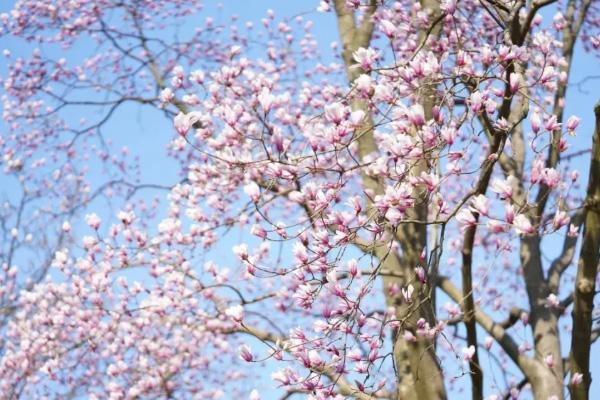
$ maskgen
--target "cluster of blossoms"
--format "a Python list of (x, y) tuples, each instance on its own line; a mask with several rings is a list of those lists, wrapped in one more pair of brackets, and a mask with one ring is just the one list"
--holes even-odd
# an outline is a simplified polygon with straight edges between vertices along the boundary
[[(547, 322), (558, 332), (560, 317), (570, 303), (562, 301), (573, 255), (545, 269), (541, 262), (542, 238), (563, 238), (573, 253), (581, 225), (579, 173), (570, 166), (568, 152), (580, 126), (580, 116), (565, 116), (564, 94), (568, 80), (563, 13), (546, 22), (538, 11), (521, 6), (511, 21), (520, 27), (511, 33), (476, 1), (444, 1), (433, 9), (411, 1), (395, 1), (379, 6), (358, 1), (322, 1), (318, 10), (332, 13), (353, 29), (370, 29), (368, 42), (351, 49), (342, 29), (343, 57), (327, 65), (322, 62), (309, 23), (302, 18), (279, 21), (272, 11), (261, 21), (264, 32), (257, 51), (234, 25), (227, 40), (204, 38), (204, 34), (226, 35), (210, 20), (190, 40), (171, 47), (138, 32), (117, 31), (105, 21), (111, 10), (135, 29), (161, 30), (160, 16), (182, 18), (200, 8), (198, 1), (168, 1), (163, 7), (150, 0), (129, 6), (117, 1), (65, 1), (55, 6), (22, 0), (3, 22), (14, 34), (39, 41), (72, 43), (76, 36), (91, 33), (105, 47), (123, 39), (128, 46), (118, 59), (109, 51), (75, 68), (42, 59), (41, 52), (13, 64), (6, 82), (5, 121), (23, 130), (23, 122), (48, 115), (53, 132), (35, 131), (25, 139), (16, 134), (1, 143), (5, 168), (40, 190), (50, 184), (34, 173), (21, 174), (25, 158), (57, 145), (57, 201), (66, 199), (60, 191), (75, 179), (84, 182), (85, 172), (78, 172), (74, 144), (84, 135), (86, 149), (123, 173), (127, 163), (91, 143), (103, 124), (73, 130), (55, 114), (77, 100), (59, 100), (54, 108), (35, 98), (43, 94), (52, 98), (51, 81), (99, 85), (106, 63), (121, 72), (140, 59), (140, 77), (132, 84), (119, 74), (104, 106), (115, 107), (128, 100), (156, 106), (172, 118), (174, 135), (168, 151), (181, 165), (184, 179), (169, 190), (164, 219), (146, 222), (147, 206), (129, 202), (110, 225), (93, 212), (84, 215), (87, 235), (70, 246), (59, 240), (51, 260), (50, 274), (16, 292), (14, 268), (7, 262), (1, 275), (12, 282), (1, 294), (9, 296), (16, 311), (6, 325), (0, 361), (0, 389), (10, 397), (85, 395), (91, 398), (214, 398), (240, 396), (260, 399), (260, 390), (244, 389), (260, 374), (246, 363), (268, 364), (278, 390), (319, 399), (354, 397), (364, 399), (391, 398), (407, 390), (399, 377), (406, 363), (429, 370), (434, 378), (442, 363), (447, 383), (458, 391), (483, 350), (493, 357), (507, 376), (506, 384), (488, 383), (491, 398), (519, 395), (518, 377), (527, 376), (536, 394), (562, 397), (564, 369), (558, 335), (541, 340), (537, 337)], [(477, 318), (489, 337), (474, 343), (461, 337), (456, 326), (476, 313), (469, 300), (488, 313)], [(462, 294), (455, 289), (467, 260), (475, 252), (481, 263), (473, 271), (474, 284)], [(444, 381), (419, 391), (422, 398), (443, 398)], [(78, 191), (75, 202), (89, 203), (90, 188)], [(511, 315), (499, 332), (491, 317)], [(437, 310), (435, 297), (438, 285), (447, 295)], [(140, 97), (148, 85), (157, 90), (155, 98)], [(569, 384), (582, 385), (583, 375), (573, 373)], [(209, 60), (200, 68), (195, 61), (205, 50)], [(129, 199), (136, 185), (125, 185), (123, 197)], [(559, 376), (551, 384), (534, 386), (549, 376)], [(59, 231), (70, 238), (71, 226), (66, 222)], [(85, 76), (99, 73), (98, 82)], [(72, 216), (79, 207), (64, 209)], [(57, 30), (50, 39), (44, 31)]]

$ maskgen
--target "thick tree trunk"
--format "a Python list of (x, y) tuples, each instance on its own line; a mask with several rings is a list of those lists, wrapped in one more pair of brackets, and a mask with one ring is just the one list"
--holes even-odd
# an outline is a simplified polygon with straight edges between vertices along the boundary
[(577, 373), (583, 375), (583, 382), (577, 385), (571, 384), (569, 388), (572, 399), (577, 400), (588, 399), (591, 376), (589, 368), (590, 358), (592, 318), (593, 305), (600, 252), (600, 101), (595, 107), (596, 124), (593, 139), (592, 154), (586, 199), (584, 203), (585, 213), (583, 239), (575, 284), (572, 315), (573, 321), (573, 326), (570, 356), (571, 376)]
[[(531, 384), (534, 397), (534, 399), (547, 400), (552, 399), (554, 395), (558, 399), (562, 399), (564, 387), (562, 382), (562, 378), (558, 379), (550, 370), (545, 368), (545, 365), (541, 364), (537, 367), (537, 370), (529, 380)], [(562, 362), (558, 363), (562, 365)]]
[[(534, 339), (534, 357), (538, 365), (534, 373), (537, 379), (532, 379), (531, 384), (536, 398), (545, 399), (556, 395), (558, 400), (563, 398), (563, 379), (564, 375), (558, 326), (558, 317), (555, 311), (547, 307), (546, 298), (550, 293), (547, 282), (544, 277), (540, 249), (540, 240), (538, 235), (522, 237), (520, 253), (522, 266), (529, 300), (530, 310), (529, 322), (532, 328)], [(549, 355), (553, 356), (554, 364), (549, 367), (543, 359)]]
[[(382, 269), (391, 274), (384, 277), (384, 288), (387, 305), (396, 308), (396, 318), (402, 322), (401, 329), (393, 335), (393, 352), (397, 376), (397, 395), (399, 399), (437, 400), (446, 398), (442, 373), (435, 354), (435, 341), (421, 337), (414, 341), (407, 341), (402, 334), (403, 330), (415, 331), (417, 321), (422, 317), (433, 326), (435, 318), (431, 300), (432, 292), (421, 287), (413, 269), (419, 265), (421, 252), (426, 246), (426, 227), (418, 224), (408, 224), (389, 234), (398, 238), (402, 247), (402, 258), (380, 247), (376, 253), (382, 264)], [(370, 19), (376, 8), (375, 1), (371, 2), (370, 8), (365, 11), (365, 18), (361, 26), (357, 26), (354, 14), (346, 8), (344, 0), (336, 0), (334, 4), (343, 48), (342, 56), (345, 62), (348, 79), (350, 84), (364, 72), (359, 68), (350, 68), (355, 62), (352, 55), (357, 48), (369, 46), (373, 29), (373, 23)], [(359, 130), (361, 134), (358, 140), (360, 159), (378, 150), (373, 137), (373, 121), (365, 101), (355, 100), (352, 105), (353, 109), (365, 111), (367, 117), (364, 124)], [(387, 289), (394, 284), (405, 288), (410, 282), (415, 288), (412, 303), (407, 304), (399, 294), (391, 294)], [(384, 190), (383, 183), (368, 175), (362, 175), (364, 189), (380, 195)], [(430, 118), (433, 105), (432, 92), (425, 90), (421, 100), (425, 110), (425, 117)], [(422, 199), (409, 217), (425, 220), (427, 216), (427, 203)], [(418, 174), (424, 167), (419, 164), (412, 173)], [(368, 204), (368, 209), (372, 210), (372, 204)]]

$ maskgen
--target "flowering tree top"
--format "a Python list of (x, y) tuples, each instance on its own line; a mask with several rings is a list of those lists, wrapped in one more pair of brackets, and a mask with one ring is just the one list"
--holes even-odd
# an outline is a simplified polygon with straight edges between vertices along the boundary
[[(5, 125), (0, 145), (5, 175), (18, 182), (20, 199), (5, 206), (0, 299), (4, 311), (0, 359), (0, 390), (8, 398), (182, 398), (283, 398), (444, 399), (470, 392), (472, 399), (533, 397), (542, 399), (587, 398), (591, 382), (590, 349), (597, 336), (595, 299), (600, 240), (600, 106), (583, 133), (582, 115), (567, 115), (572, 66), (578, 63), (577, 42), (595, 59), (600, 44), (598, 4), (591, 1), (423, 1), (323, 0), (312, 11), (327, 13), (340, 38), (328, 48), (318, 43), (308, 17), (281, 18), (271, 10), (257, 23), (196, 17), (204, 12), (200, 0), (19, 1), (10, 13), (1, 15), (3, 36), (39, 46), (24, 58), (9, 53), (2, 100)], [(177, 161), (181, 180), (172, 186), (140, 181), (140, 164), (125, 150), (116, 152), (105, 126), (130, 102), (165, 117), (173, 124), (167, 155)], [(164, 202), (149, 203), (138, 191), (153, 189)], [(93, 206), (99, 198), (118, 209), (105, 215)], [(58, 47), (74, 58), (55, 57)], [(95, 49), (82, 57), (77, 48)], [(575, 169), (591, 159), (590, 169)], [(33, 268), (16, 267), (25, 259)], [(257, 379), (269, 370), (272, 379)]]

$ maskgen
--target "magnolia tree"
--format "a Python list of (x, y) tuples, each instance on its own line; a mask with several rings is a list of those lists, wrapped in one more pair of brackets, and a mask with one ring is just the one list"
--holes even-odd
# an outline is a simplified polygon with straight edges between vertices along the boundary
[[(337, 29), (340, 44), (319, 46), (306, 15), (280, 18), (270, 10), (258, 23), (198, 18), (204, 6), (195, 0), (18, 0), (10, 13), (1, 15), (3, 37), (22, 44), (29, 55), (20, 58), (4, 51), (9, 63), (4, 77), (2, 159), (8, 189), (0, 216), (2, 233), (0, 389), (2, 399), (299, 398), (415, 399), (486, 398), (587, 399), (591, 385), (590, 352), (599, 332), (594, 311), (600, 242), (600, 106), (587, 105), (580, 115), (565, 115), (566, 101), (580, 95), (569, 86), (577, 43), (594, 61), (600, 45), (600, 5), (590, 0), (478, 1), (332, 0), (310, 5)], [(171, 187), (141, 181), (138, 161), (113, 145), (105, 127), (131, 102), (172, 121), (173, 133), (167, 152), (181, 171), (181, 180)], [(164, 201), (151, 201), (141, 190), (151, 190)], [(108, 208), (97, 203), (104, 198), (112, 217), (99, 217)]]

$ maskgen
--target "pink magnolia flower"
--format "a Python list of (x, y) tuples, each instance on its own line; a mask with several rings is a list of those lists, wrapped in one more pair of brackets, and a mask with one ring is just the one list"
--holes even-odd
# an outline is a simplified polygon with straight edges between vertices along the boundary
[(564, 211), (558, 210), (558, 208), (553, 219), (553, 225), (555, 229), (559, 229), (564, 226), (570, 223), (570, 218), (568, 214)]
[(503, 200), (511, 198), (513, 194), (513, 186), (517, 180), (514, 176), (510, 175), (504, 180), (496, 178), (493, 179), (490, 185), (491, 190), (498, 194), (501, 199)]
[(514, 72), (510, 74), (509, 81), (509, 86), (511, 93), (516, 94), (519, 90), (521, 85), (522, 79), (522, 75)]
[(526, 312), (522, 312), (520, 316), (521, 323), (525, 326), (527, 326), (529, 322), (529, 314)]
[(371, 48), (365, 48), (361, 47), (353, 53), (353, 57), (355, 61), (357, 61), (359, 67), (366, 71), (370, 71), (373, 65), (379, 57), (379, 53), (375, 50)]
[(325, 116), (328, 121), (332, 122), (338, 126), (346, 117), (348, 111), (346, 107), (340, 103), (336, 103), (325, 105)]
[(234, 320), (235, 322), (240, 323), (242, 322), (244, 315), (244, 310), (243, 306), (238, 304), (230, 307), (225, 310), (225, 315), (226, 315)]
[(576, 226), (572, 224), (570, 224), (568, 234), (566, 234), (570, 237), (577, 237), (579, 234), (579, 228)]
[(424, 268), (420, 266), (419, 266), (414, 269), (417, 279), (423, 284), (427, 282), (427, 276), (426, 272)]
[(357, 277), (359, 273), (357, 260), (353, 259), (348, 262), (348, 266), (349, 272), (350, 273), (352, 277)]
[(162, 103), (169, 103), (174, 99), (175, 95), (172, 90), (173, 89), (168, 88), (164, 88), (160, 93), (159, 98)]
[(470, 211), (466, 209), (462, 209), (462, 210), (458, 212), (456, 216), (456, 220), (462, 225), (460, 230), (464, 230), (470, 226), (475, 225), (477, 221), (471, 211)]
[(378, 359), (379, 355), (377, 348), (373, 348), (370, 352), (367, 359), (368, 359), (369, 362), (372, 363)]
[(196, 112), (192, 112), (185, 114), (180, 112), (174, 119), (174, 126), (178, 134), (184, 137), (190, 129), (198, 122), (200, 121), (200, 115)]
[(536, 158), (533, 163), (531, 175), (531, 181), (532, 183), (536, 183), (540, 181), (542, 177), (542, 172), (544, 168), (544, 163), (542, 159), (538, 158)]
[(198, 84), (203, 84), (205, 79), (205, 73), (201, 70), (195, 70), (190, 73), (190, 81), (194, 82)]
[(574, 133), (578, 126), (580, 122), (580, 118), (576, 116), (572, 116), (567, 120), (566, 125), (567, 130), (570, 135), (574, 135)]
[(353, 9), (355, 10), (359, 8), (361, 4), (361, 0), (346, 0), (345, 5), (348, 9)]
[(456, 10), (457, 4), (457, 0), (442, 0), (439, 8), (447, 14), (452, 15)]
[(485, 102), (485, 108), (487, 114), (492, 115), (495, 113), (498, 106), (497, 102), (492, 99), (487, 99)]
[(493, 233), (502, 233), (507, 231), (509, 227), (500, 221), (492, 219), (491, 219), (487, 222), (487, 226), (489, 230)]
[(271, 108), (275, 101), (275, 96), (271, 93), (269, 89), (265, 87), (261, 91), (258, 96), (258, 99), (259, 103), (265, 112), (268, 112)]
[(120, 211), (117, 216), (118, 219), (126, 226), (131, 225), (135, 218), (135, 213), (132, 211)]
[(471, 94), (468, 102), (471, 110), (475, 113), (480, 113), (483, 109), (484, 99), (482, 93), (478, 91), (476, 91)]
[(546, 299), (546, 306), (549, 308), (557, 309), (560, 305), (560, 301), (557, 295), (553, 293), (550, 293)]
[(67, 233), (71, 231), (71, 223), (70, 225), (69, 221), (64, 221), (62, 224), (62, 230)]
[(279, 382), (284, 386), (286, 386), (290, 384), (291, 383), (289, 374), (284, 371), (278, 371), (271, 374), (271, 379), (272, 379)]
[(403, 339), (408, 342), (412, 343), (417, 341), (417, 339), (414, 334), (410, 331), (409, 330), (405, 330), (403, 334)]
[(512, 224), (513, 224), (515, 216), (515, 211), (513, 206), (509, 204), (505, 205), (505, 216), (507, 223)]
[(354, 86), (360, 97), (365, 98), (369, 98), (374, 92), (373, 79), (367, 74), (361, 74), (354, 82)]
[(249, 346), (244, 344), (239, 347), (238, 351), (241, 359), (247, 362), (252, 362), (254, 357), (253, 356), (251, 352), (251, 350)]
[(415, 104), (410, 107), (408, 114), (409, 119), (411, 123), (417, 127), (419, 127), (425, 124), (425, 119), (423, 106), (420, 104)]
[(552, 168), (545, 168), (542, 170), (542, 174), (541, 178), (542, 182), (546, 184), (549, 188), (554, 188), (559, 184), (560, 180), (560, 175), (558, 171), (556, 169)]
[(490, 350), (492, 346), (494, 341), (492, 337), (488, 336), (487, 336), (484, 341), (484, 346), (488, 351)]
[(86, 223), (94, 230), (98, 230), (101, 224), (101, 220), (99, 216), (96, 213), (86, 214), (85, 219)]
[(581, 373), (574, 373), (572, 376), (570, 381), (571, 385), (575, 386), (580, 385), (583, 381), (583, 374)]
[(412, 284), (409, 284), (407, 288), (403, 288), (401, 289), (403, 298), (408, 303), (412, 303), (412, 295), (414, 291), (414, 288)]
[(239, 259), (243, 260), (247, 260), (248, 258), (248, 248), (246, 244), (241, 244), (233, 247), (233, 252)]
[(257, 224), (256, 224), (252, 226), (251, 230), (251, 234), (252, 234), (259, 237), (259, 238), (264, 239), (267, 237), (267, 233), (266, 230), (259, 225)]
[(249, 196), (254, 203), (258, 203), (260, 199), (261, 194), (260, 192), (260, 188), (254, 181), (251, 182), (244, 186), (244, 190), (245, 194)]
[(547, 119), (544, 125), (544, 128), (549, 132), (553, 132), (556, 130), (560, 128), (560, 125), (557, 121), (557, 116), (553, 115)]
[(329, 1), (327, 0), (321, 0), (318, 7), (317, 6), (317, 11), (322, 12), (327, 12), (331, 10), (331, 5)]
[(528, 218), (523, 214), (518, 214), (517, 217), (516, 215), (512, 224), (518, 234), (524, 234), (522, 235), (529, 234), (535, 232), (535, 230)]
[(489, 200), (484, 196), (486, 195), (479, 194), (471, 199), (470, 205), (469, 209), (474, 213), (479, 213), (480, 215), (487, 216), (489, 212)]
[(576, 182), (578, 180), (579, 176), (579, 172), (578, 170), (574, 170), (570, 173), (570, 177), (572, 182)]
[(566, 25), (566, 21), (563, 14), (560, 11), (555, 14), (553, 18), (553, 22), (554, 28), (558, 31), (562, 31)]
[(532, 348), (531, 344), (526, 341), (522, 343), (521, 343), (518, 348), (519, 353), (522, 354), (526, 353), (532, 349)]
[(537, 111), (533, 113), (530, 119), (531, 126), (534, 133), (538, 134), (541, 128), (541, 119), (539, 114)]
[(379, 27), (384, 34), (390, 39), (394, 38), (396, 35), (396, 25), (395, 25), (391, 22), (388, 20), (384, 19), (379, 22)]
[(453, 144), (458, 134), (458, 132), (455, 127), (447, 126), (443, 126), (440, 131), (440, 134), (444, 141), (449, 144)]
[(469, 347), (465, 348), (462, 349), (463, 356), (463, 360), (467, 362), (468, 362), (472, 361), (475, 354), (476, 349), (475, 349), (474, 345), (470, 345)]

